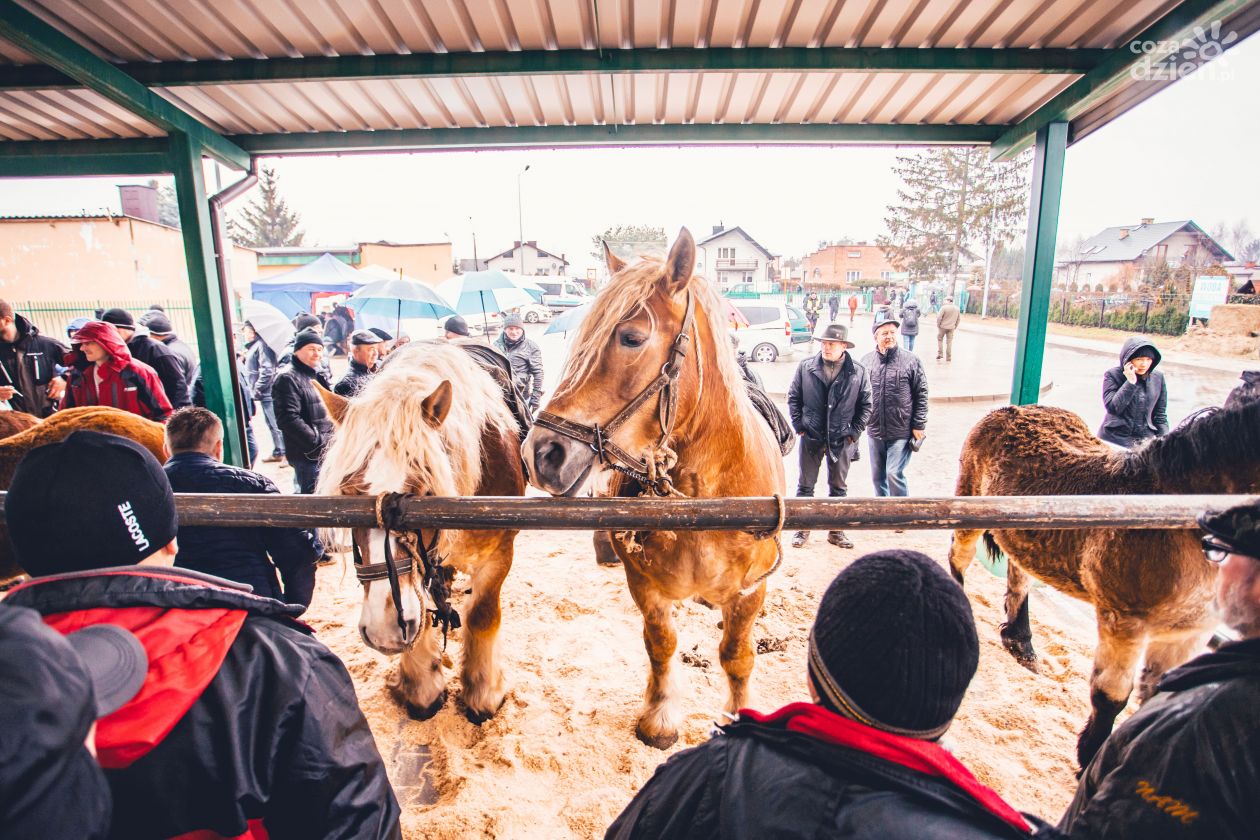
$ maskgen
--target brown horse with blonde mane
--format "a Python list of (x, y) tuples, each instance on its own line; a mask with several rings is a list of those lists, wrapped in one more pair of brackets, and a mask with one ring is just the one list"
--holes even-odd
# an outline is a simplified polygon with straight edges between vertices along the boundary
[[(519, 430), (498, 385), (466, 352), (453, 346), (418, 342), (398, 351), (352, 401), (324, 390), (320, 392), (337, 429), (323, 460), (317, 492), (323, 495), (376, 495), (384, 502), (393, 493), (445, 496), (521, 496), (526, 488), (520, 458)], [(462, 698), (467, 716), (476, 723), (495, 715), (505, 697), (505, 685), (497, 651), (501, 586), (511, 567), (516, 531), (408, 530), (391, 527), (384, 514), (377, 528), (353, 528), (351, 535), (357, 573), (365, 591), (359, 627), (364, 643), (381, 653), (400, 655), (400, 679), (395, 688), (412, 717), (425, 720), (438, 712), (448, 696), (443, 668), (443, 635), (430, 625), (429, 614), (449, 615), (445, 601), (452, 567), (470, 575), (472, 591), (463, 614)]]
[[(665, 260), (644, 260), (629, 266), (604, 249), (612, 281), (597, 297), (577, 334), (561, 384), (525, 442), (524, 457), (534, 485), (555, 495), (575, 495), (591, 484), (610, 495), (679, 494), (690, 497), (767, 496), (784, 493), (784, 473), (777, 443), (749, 400), (726, 337), (727, 325), (721, 300), (707, 281), (694, 275), (695, 243), (684, 228)], [(779, 562), (778, 540), (742, 532), (655, 532), (614, 534), (613, 546), (624, 566), (630, 591), (644, 618), (644, 638), (651, 670), (636, 734), (645, 743), (664, 750), (678, 740), (679, 712), (671, 672), (677, 640), (671, 612), (676, 602), (695, 597), (722, 608), (724, 623), (718, 656), (728, 679), (727, 712), (746, 706), (755, 656), (750, 634), (766, 593), (766, 578)]]

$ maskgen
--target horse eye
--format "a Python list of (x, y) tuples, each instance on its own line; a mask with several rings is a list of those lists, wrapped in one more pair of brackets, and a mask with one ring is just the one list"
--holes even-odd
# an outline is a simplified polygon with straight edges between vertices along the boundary
[(628, 332), (621, 334), (620, 341), (623, 346), (632, 348), (636, 348), (642, 345), (646, 340), (646, 336), (636, 333)]

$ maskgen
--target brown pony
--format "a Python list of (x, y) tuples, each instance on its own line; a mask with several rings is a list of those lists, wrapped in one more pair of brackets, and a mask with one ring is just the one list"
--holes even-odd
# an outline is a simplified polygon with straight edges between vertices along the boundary
[[(496, 382), (464, 351), (452, 346), (419, 342), (391, 354), (390, 361), (352, 401), (320, 389), (337, 429), (323, 460), (317, 492), (323, 495), (375, 495), (389, 493), (450, 496), (519, 496), (524, 494), (518, 427)], [(393, 558), (419, 558), (419, 546), (434, 546), (435, 557), (470, 575), (472, 590), (463, 617), (462, 697), (467, 717), (478, 723), (496, 714), (506, 694), (496, 646), (500, 619), (499, 590), (511, 567), (516, 531), (415, 531), (358, 528), (351, 531), (358, 566), (382, 564), (388, 551)], [(413, 718), (428, 719), (442, 707), (447, 696), (440, 632), (430, 626), (426, 609), (440, 607), (424, 589), (420, 570), (402, 576), (397, 600), (388, 579), (366, 580), (359, 629), (365, 643), (382, 654), (400, 654), (400, 681), (395, 687)]]
[[(1202, 647), (1219, 620), (1212, 604), (1216, 571), (1202, 554), (1198, 532), (1185, 530), (1006, 530), (955, 530), (949, 556), (954, 576), (961, 583), (981, 535), (1008, 557), (1006, 619), (1000, 632), (1005, 646), (1021, 664), (1036, 672), (1027, 601), (1032, 576), (1095, 606), (1099, 637), (1091, 683), (1092, 713), (1078, 741), (1078, 760), (1084, 769), (1108, 735), (1132, 692), (1136, 663), (1145, 654), (1138, 698), (1147, 699), (1165, 671), (1182, 663)], [(1197, 419), (1132, 451), (1114, 451), (1094, 436), (1078, 416), (1064, 409), (1038, 406), (1006, 407), (991, 412), (974, 427), (963, 445), (957, 496), (1072, 495), (1245, 493), (1255, 491), (1260, 480), (1260, 402), (1251, 402)]]
[(15, 411), (0, 412), (0, 439), (4, 439), (37, 425), (41, 420), (31, 414)]
[[(590, 482), (612, 495), (639, 495), (645, 482), (612, 469), (610, 461), (625, 470), (627, 461), (648, 465), (656, 488), (669, 492), (669, 484), (654, 481), (667, 476), (675, 491), (689, 497), (766, 496), (784, 493), (784, 476), (779, 448), (749, 400), (727, 340), (724, 308), (708, 281), (693, 275), (696, 245), (684, 228), (665, 260), (644, 260), (630, 267), (604, 249), (612, 280), (596, 299), (576, 338), (559, 388), (525, 441), (524, 456), (533, 484), (555, 495), (576, 495)], [(624, 565), (630, 591), (645, 620), (644, 635), (651, 671), (636, 734), (646, 744), (663, 749), (677, 741), (679, 720), (670, 669), (677, 641), (671, 612), (675, 603), (694, 596), (722, 608), (724, 622), (719, 654), (730, 687), (726, 708), (730, 713), (746, 705), (754, 656), (750, 633), (765, 596), (765, 578), (778, 562), (778, 541), (742, 532), (688, 532), (615, 534), (614, 548)], [(592, 445), (557, 428), (592, 429), (610, 427), (604, 447), (614, 458), (598, 457)], [(639, 399), (672, 365), (677, 381), (646, 401)], [(634, 402), (639, 403), (618, 423), (615, 418)]]
[[(8, 488), (18, 464), (27, 452), (40, 446), (61, 441), (75, 431), (88, 430), (114, 434), (136, 441), (155, 455), (161, 463), (164, 459), (164, 426), (131, 413), (110, 407), (90, 406), (60, 410), (42, 422), (32, 417), (34, 423), (24, 430), (0, 439), (0, 490)], [(0, 525), (0, 584), (23, 573), (12, 552), (6, 528)], [(69, 522), (73, 520), (73, 511), (65, 511)], [(0, 413), (0, 418), (13, 413)]]

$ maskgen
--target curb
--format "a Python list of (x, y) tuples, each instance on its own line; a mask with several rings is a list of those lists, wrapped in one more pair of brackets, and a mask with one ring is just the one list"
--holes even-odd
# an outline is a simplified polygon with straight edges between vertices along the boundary
[[(929, 403), (982, 403), (1008, 401), (1010, 397), (1010, 391), (993, 394), (967, 395), (947, 395), (935, 396), (929, 395)], [(1053, 388), (1053, 380), (1045, 380), (1039, 391), (1039, 395), (1045, 395)], [(787, 396), (786, 392), (768, 392), (768, 396), (777, 401), (785, 401)]]

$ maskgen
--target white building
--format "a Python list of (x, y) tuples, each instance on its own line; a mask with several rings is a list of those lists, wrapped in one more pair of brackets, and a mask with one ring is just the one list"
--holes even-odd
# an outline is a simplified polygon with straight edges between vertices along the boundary
[(761, 292), (775, 292), (772, 269), (777, 258), (739, 227), (727, 228), (715, 226), (711, 235), (697, 243), (697, 273), (703, 274), (724, 290), (742, 284), (752, 284), (751, 290)]
[(569, 264), (563, 254), (556, 255), (538, 247), (535, 241), (525, 241), (524, 246), (517, 240), (512, 248), (482, 261), (488, 269), (516, 272), (523, 275), (566, 275)]

